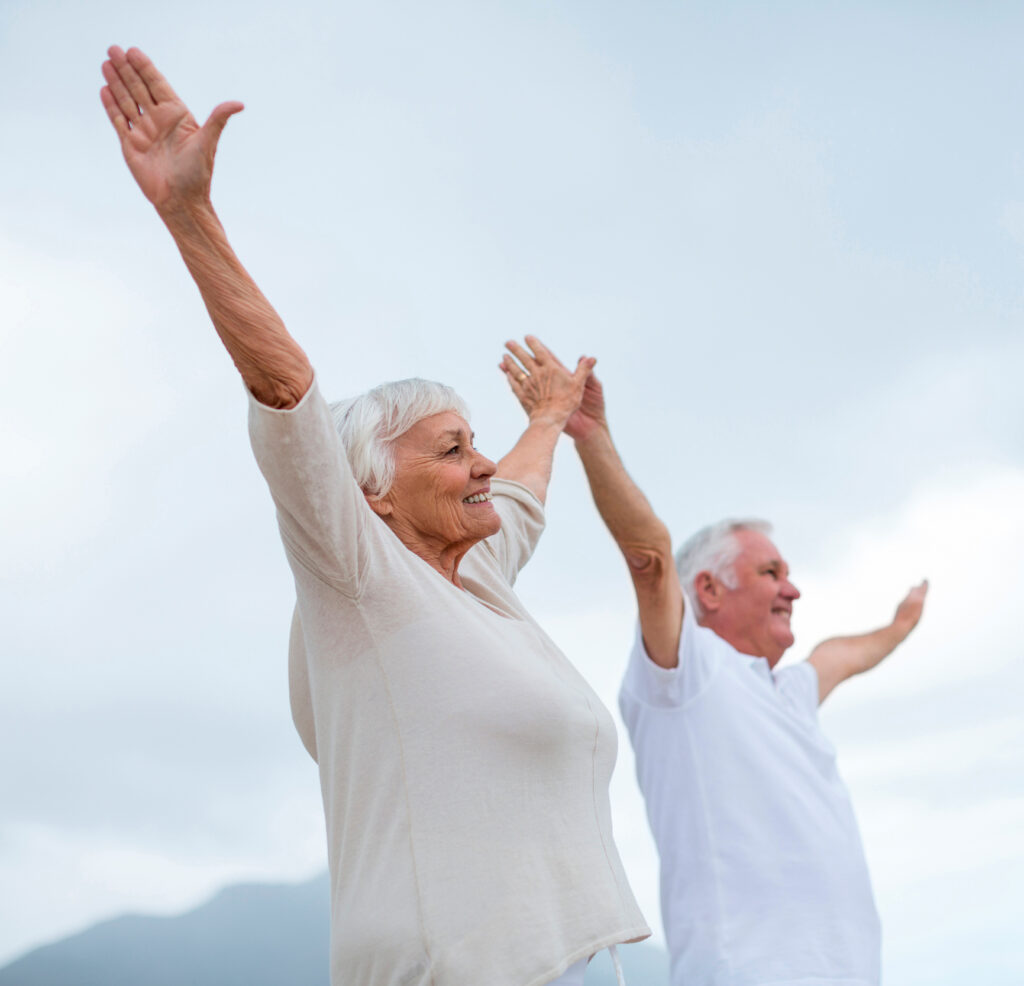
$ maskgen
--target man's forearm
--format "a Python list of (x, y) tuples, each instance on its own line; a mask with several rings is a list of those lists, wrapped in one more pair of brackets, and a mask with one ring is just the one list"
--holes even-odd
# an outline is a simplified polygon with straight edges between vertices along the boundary
[(837, 685), (851, 677), (874, 668), (894, 650), (906, 637), (912, 628), (905, 629), (895, 622), (878, 630), (865, 634), (831, 638), (822, 642), (815, 647), (807, 660), (817, 671), (819, 688), (819, 703), (823, 701)]
[(912, 588), (898, 606), (893, 621), (883, 628), (866, 634), (832, 638), (819, 644), (807, 659), (816, 670), (819, 683), (819, 702), (824, 700), (838, 684), (850, 677), (875, 667), (906, 639), (921, 619), (929, 582), (925, 580)]
[(631, 569), (641, 567), (649, 561), (651, 552), (671, 556), (671, 537), (666, 527), (657, 516), (645, 496), (627, 472), (606, 427), (596, 428), (585, 438), (576, 440), (576, 447), (586, 473), (595, 504), (605, 524), (627, 559)]
[(893, 623), (887, 626), (865, 634), (831, 638), (820, 643), (812, 653), (812, 659), (817, 654), (819, 659), (826, 658), (842, 664), (848, 676), (865, 672), (875, 667), (895, 649), (907, 636)]
[(576, 446), (585, 470), (597, 509), (626, 561), (636, 593), (640, 626), (647, 655), (658, 665), (666, 669), (677, 667), (684, 604), (681, 587), (672, 558), (671, 536), (625, 468), (604, 422), (599, 420), (584, 436), (576, 438)]
[(312, 382), (312, 368), (305, 354), (288, 332), (279, 316), (236, 257), (211, 204), (204, 202), (181, 207), (161, 214), (203, 299), (217, 332), (247, 385), (257, 399), (271, 407), (288, 408), (298, 403)]

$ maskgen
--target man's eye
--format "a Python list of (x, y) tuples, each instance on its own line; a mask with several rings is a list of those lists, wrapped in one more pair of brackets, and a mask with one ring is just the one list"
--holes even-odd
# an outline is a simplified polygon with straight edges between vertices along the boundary
[(456, 445), (448, 450), (446, 454), (450, 455), (454, 453), (458, 453), (460, 449), (460, 446)]

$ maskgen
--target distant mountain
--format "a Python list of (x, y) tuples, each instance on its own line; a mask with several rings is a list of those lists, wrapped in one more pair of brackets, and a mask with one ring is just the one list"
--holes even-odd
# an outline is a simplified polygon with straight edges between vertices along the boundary
[[(130, 915), (103, 922), (79, 934), (31, 951), (0, 970), (0, 986), (328, 986), (329, 890), (326, 874), (306, 883), (294, 885), (239, 885), (227, 888), (198, 908), (177, 917), (161, 917)], [(619, 947), (628, 986), (663, 986), (667, 981), (667, 957), (661, 949), (640, 945)], [(616, 986), (608, 953), (602, 953), (587, 971), (586, 986)]]
[(81, 933), (34, 950), (0, 970), (0, 986), (329, 986), (328, 964), (329, 908), (327, 875), (299, 885), (239, 885), (226, 888), (207, 903), (178, 917), (129, 916), (103, 922)]

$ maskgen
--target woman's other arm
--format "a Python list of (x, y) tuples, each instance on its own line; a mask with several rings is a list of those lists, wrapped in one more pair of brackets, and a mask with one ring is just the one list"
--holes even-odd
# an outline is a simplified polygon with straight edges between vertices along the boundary
[(587, 379), (593, 370), (596, 360), (590, 357), (581, 357), (574, 372), (570, 371), (534, 336), (526, 335), (527, 350), (512, 341), (505, 344), (510, 353), (503, 356), (499, 367), (505, 374), (512, 390), (529, 417), (528, 426), (516, 444), (498, 463), (497, 476), (519, 482), (526, 486), (544, 503), (551, 475), (554, 452), (559, 437), (567, 421), (579, 406)]
[(288, 333), (282, 321), (236, 257), (210, 201), (210, 188), (217, 144), (228, 119), (244, 108), (240, 102), (225, 102), (216, 107), (201, 127), (148, 57), (136, 47), (125, 52), (114, 45), (101, 69), (107, 84), (101, 91), (101, 100), (119, 138), (126, 163), (139, 186), (169, 230), (199, 290), (216, 329), (248, 388), (260, 402), (275, 408), (293, 408), (310, 387), (313, 370), (304, 352)]

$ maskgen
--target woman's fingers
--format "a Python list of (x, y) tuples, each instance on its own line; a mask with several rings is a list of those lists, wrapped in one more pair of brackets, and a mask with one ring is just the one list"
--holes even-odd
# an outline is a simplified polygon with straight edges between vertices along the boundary
[(128, 90), (112, 62), (107, 60), (102, 66), (102, 73), (107, 83), (110, 93), (118, 108), (129, 124), (132, 124), (140, 118), (140, 109)]
[(499, 366), (501, 370), (511, 379), (521, 383), (530, 375), (508, 354), (502, 356), (502, 360)]
[(590, 375), (597, 361), (595, 357), (581, 356), (579, 359), (576, 370), (574, 371), (573, 376), (577, 381), (585, 381)]
[(499, 365), (500, 369), (505, 373), (509, 384), (516, 397), (524, 404), (528, 399), (528, 391), (531, 381), (531, 375), (522, 368), (511, 356), (505, 355)]
[(165, 78), (156, 68), (152, 61), (139, 48), (131, 47), (125, 54), (126, 61), (132, 67), (146, 87), (153, 102), (159, 103), (177, 100), (177, 95)]
[(230, 101), (218, 105), (211, 113), (202, 129), (215, 148), (223, 130), (229, 118), (244, 109), (244, 105), (237, 101)]
[[(139, 48), (132, 48), (125, 52), (118, 46), (111, 46), (108, 50), (109, 60), (103, 63), (102, 70), (111, 99), (110, 104), (100, 93), (114, 126), (121, 132), (117, 120), (112, 112), (112, 106), (118, 110), (126, 128), (134, 128), (141, 117), (154, 109), (156, 105), (177, 100), (177, 95), (148, 57)], [(223, 128), (223, 121), (219, 122), (216, 137)]]
[(504, 357), (498, 367), (505, 375), (510, 388), (516, 397), (527, 411), (529, 402), (524, 385), (528, 383), (530, 377), (509, 357)]
[(109, 86), (104, 86), (100, 91), (100, 98), (111, 122), (120, 137), (126, 136), (129, 132), (128, 122), (118, 106), (110, 90)]
[(559, 362), (537, 337), (532, 335), (525, 335), (524, 338), (531, 351), (534, 356), (535, 361), (539, 364), (549, 360), (557, 363)]
[(557, 375), (560, 370), (578, 382), (588, 377), (596, 363), (596, 357), (581, 356), (575, 369), (571, 372), (536, 336), (526, 335), (525, 340), (529, 347), (529, 351), (512, 340), (506, 342), (506, 348), (518, 359), (522, 369), (506, 354), (502, 360), (512, 362), (518, 371), (533, 375), (545, 369)]
[(113, 68), (137, 105), (144, 114), (156, 104), (148, 88), (128, 59), (124, 51), (117, 46), (112, 46), (108, 51)]
[(518, 359), (527, 372), (531, 372), (536, 366), (538, 362), (533, 355), (513, 340), (510, 340), (505, 343), (507, 349)]
[(115, 129), (121, 135), (128, 133), (127, 121), (120, 109), (108, 85), (104, 85), (99, 92), (101, 102), (107, 115)]

